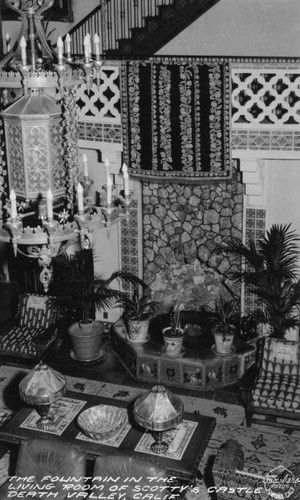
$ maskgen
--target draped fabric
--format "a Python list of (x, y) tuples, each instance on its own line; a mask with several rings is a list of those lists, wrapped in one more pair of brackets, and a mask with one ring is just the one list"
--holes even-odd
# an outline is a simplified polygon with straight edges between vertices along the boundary
[(208, 61), (197, 58), (159, 58), (151, 61), (122, 61), (121, 66), (121, 78), (124, 160), (128, 165), (130, 174), (149, 179), (177, 180), (207, 178), (229, 178), (231, 174), (230, 145), (230, 68), (228, 62)]

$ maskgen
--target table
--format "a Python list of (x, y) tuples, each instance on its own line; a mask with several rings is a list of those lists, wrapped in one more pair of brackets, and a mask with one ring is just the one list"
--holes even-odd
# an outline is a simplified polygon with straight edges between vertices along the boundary
[[(35, 410), (31, 407), (23, 408), (6, 424), (0, 429), (0, 441), (12, 443), (20, 443), (24, 440), (41, 438), (62, 441), (75, 444), (87, 454), (87, 458), (94, 459), (98, 456), (118, 451), (123, 453), (136, 456), (153, 461), (164, 468), (168, 474), (189, 482), (193, 481), (199, 464), (216, 424), (215, 418), (198, 415), (184, 412), (182, 421), (175, 430), (167, 431), (164, 437), (169, 441), (169, 451), (160, 455), (154, 453), (150, 450), (150, 446), (153, 441), (152, 435), (137, 425), (133, 420), (132, 403), (85, 394), (68, 392), (65, 397), (53, 404), (53, 412), (55, 416), (54, 426), (46, 431), (41, 430), (36, 427), (35, 422), (39, 418)], [(77, 424), (77, 415), (87, 407), (102, 404), (123, 408), (127, 415), (126, 423), (117, 436), (108, 442), (97, 442), (82, 434)]]

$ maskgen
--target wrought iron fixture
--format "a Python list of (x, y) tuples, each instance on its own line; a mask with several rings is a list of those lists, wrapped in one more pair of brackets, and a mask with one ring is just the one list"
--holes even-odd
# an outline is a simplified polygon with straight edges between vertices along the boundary
[(109, 234), (111, 224), (122, 217), (128, 218), (131, 199), (127, 167), (123, 164), (124, 189), (118, 192), (113, 184), (109, 171), (109, 164), (106, 164), (106, 185), (100, 189), (100, 201), (97, 208), (90, 198), (89, 193), (92, 182), (88, 176), (87, 159), (83, 157), (84, 172), (79, 172), (78, 146), (76, 122), (76, 87), (85, 82), (88, 90), (93, 81), (100, 85), (101, 75), (101, 45), (99, 37), (95, 35), (92, 43), (89, 34), (84, 39), (84, 60), (76, 61), (72, 58), (70, 37), (66, 36), (65, 49), (61, 38), (58, 39), (56, 52), (48, 43), (43, 27), (43, 16), (45, 11), (52, 7), (54, 0), (6, 0), (6, 4), (20, 15), (22, 24), (18, 42), (0, 63), (0, 87), (2, 91), (2, 134), (0, 162), (0, 241), (12, 242), (15, 256), (18, 251), (31, 258), (37, 258), (42, 268), (40, 278), (46, 292), (52, 277), (51, 261), (66, 245), (79, 240), (83, 248), (89, 248), (93, 242), (92, 234), (95, 229), (105, 226)]

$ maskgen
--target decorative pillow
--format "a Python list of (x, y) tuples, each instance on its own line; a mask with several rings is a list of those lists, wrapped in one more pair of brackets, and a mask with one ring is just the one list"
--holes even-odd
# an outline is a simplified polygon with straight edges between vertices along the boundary
[(39, 357), (52, 345), (56, 337), (55, 329), (50, 330), (30, 328), (21, 326), (16, 326), (4, 332), (4, 335), (1, 335), (0, 340), (0, 352), (7, 354), (23, 355), (34, 358)]
[(270, 369), (270, 363), (273, 369), (273, 364), (285, 366), (287, 364), (291, 366), (299, 364), (299, 342), (282, 340), (277, 339), (273, 338), (266, 338), (265, 343), (263, 356), (262, 369), (264, 371)]
[(256, 384), (253, 393), (253, 406), (286, 411), (300, 412), (300, 387), (298, 383), (300, 373), (299, 352), (299, 343), (294, 341), (288, 341), (271, 338), (267, 338), (265, 342), (262, 366), (261, 372), (256, 380)]
[(56, 322), (58, 318), (58, 305), (55, 301), (55, 297), (39, 295), (37, 294), (24, 294), (21, 298), (19, 304), (18, 311), (19, 325), (24, 327), (41, 328), (47, 329)]

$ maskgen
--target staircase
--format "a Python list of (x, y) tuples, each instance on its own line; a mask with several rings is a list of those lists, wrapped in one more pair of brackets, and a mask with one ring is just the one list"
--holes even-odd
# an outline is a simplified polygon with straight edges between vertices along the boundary
[(219, 1), (220, 0), (101, 0), (100, 5), (96, 8), (69, 32), (72, 42), (72, 52), (78, 56), (82, 56), (83, 50), (83, 41), (85, 36), (88, 32), (92, 37), (96, 33), (101, 35), (102, 52), (107, 59), (114, 59), (148, 57), (153, 55), (172, 39)]

